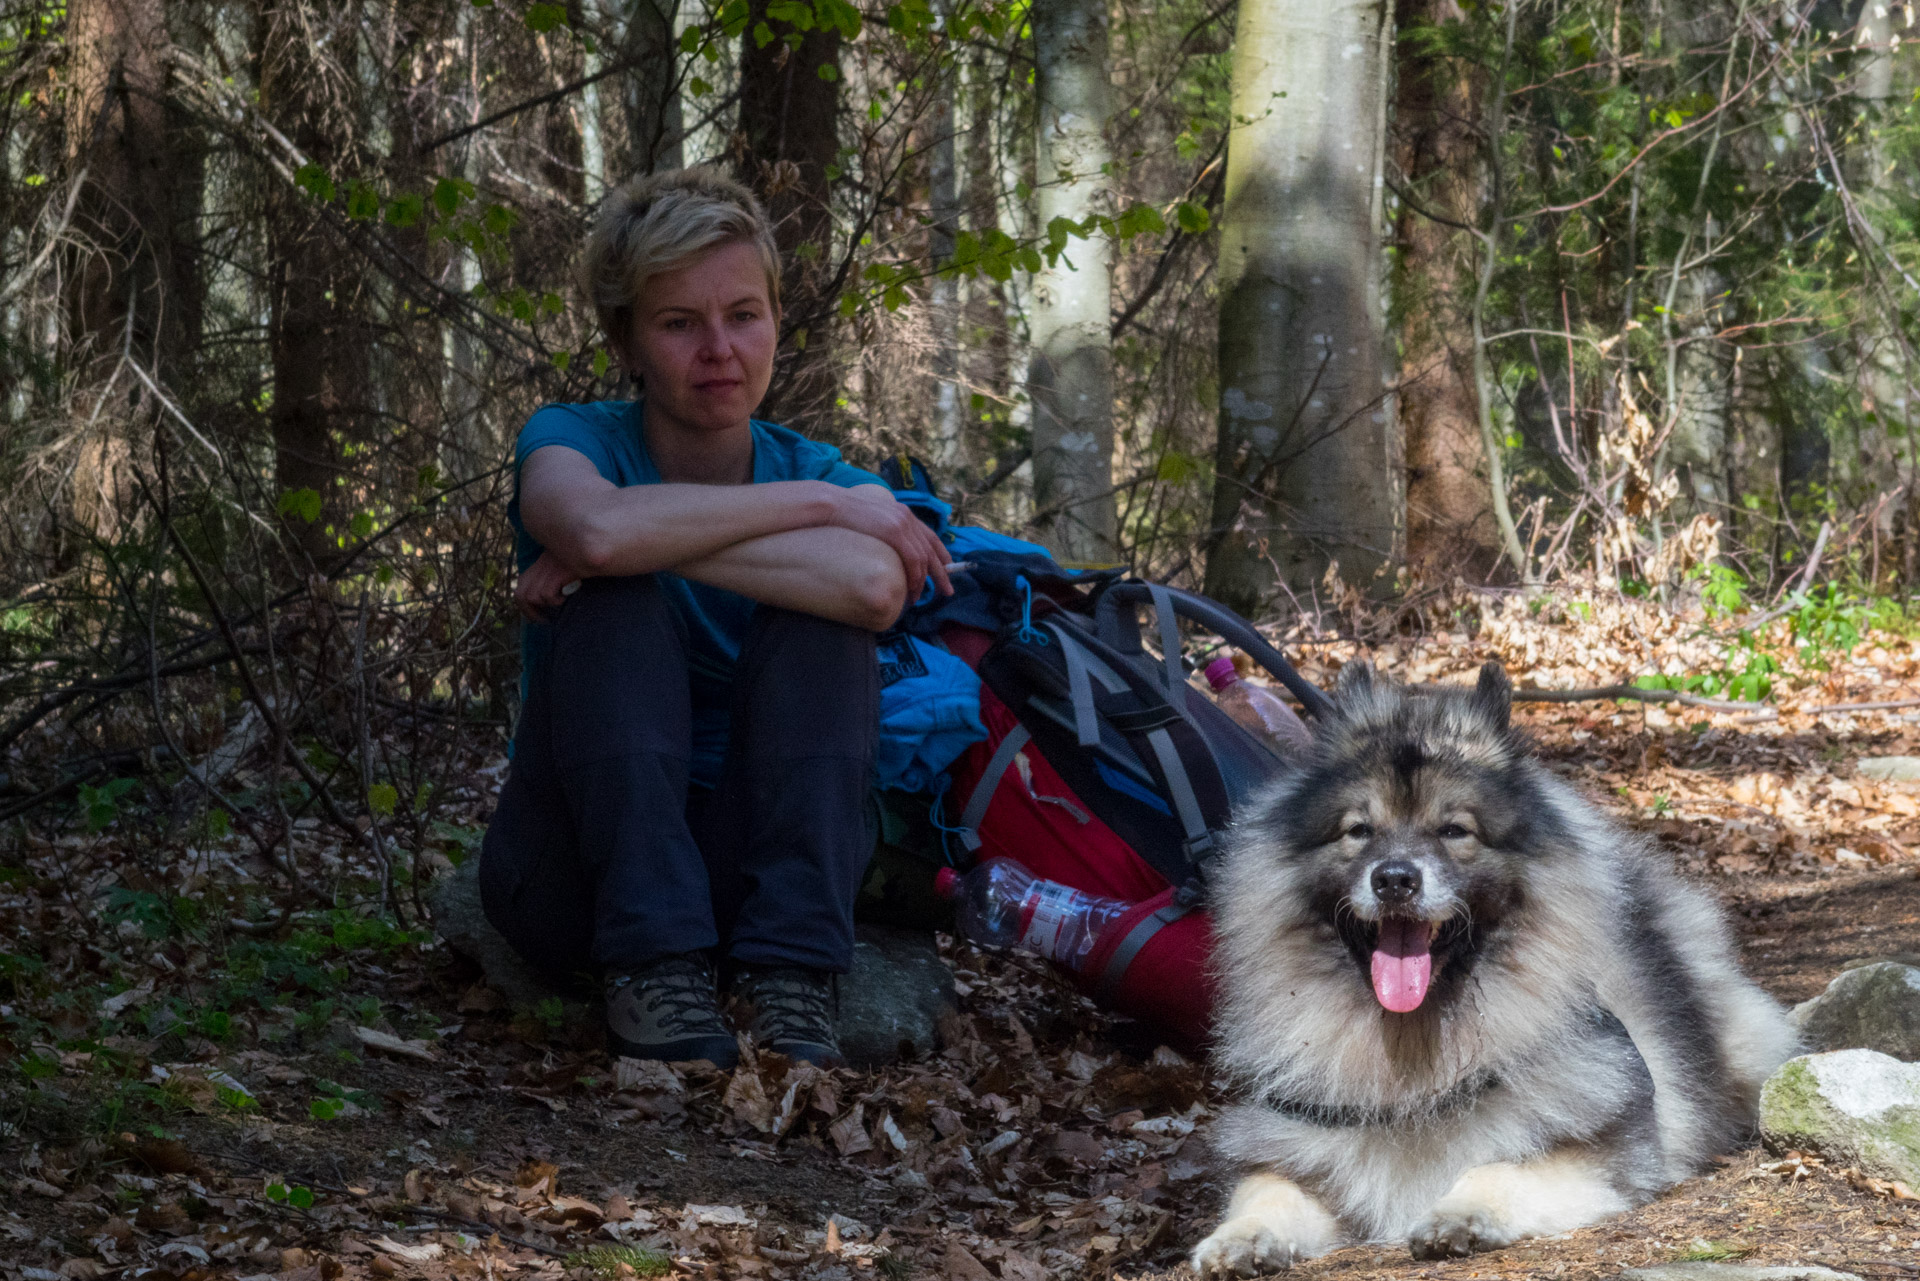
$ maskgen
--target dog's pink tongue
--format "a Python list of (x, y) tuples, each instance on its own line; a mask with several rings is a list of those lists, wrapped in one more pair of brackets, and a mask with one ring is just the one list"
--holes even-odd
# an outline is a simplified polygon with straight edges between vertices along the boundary
[(1411, 1012), (1421, 1005), (1429, 988), (1432, 965), (1430, 949), (1433, 926), (1428, 922), (1388, 918), (1380, 922), (1378, 942), (1371, 958), (1371, 979), (1376, 996), (1382, 1006), (1393, 1012)]

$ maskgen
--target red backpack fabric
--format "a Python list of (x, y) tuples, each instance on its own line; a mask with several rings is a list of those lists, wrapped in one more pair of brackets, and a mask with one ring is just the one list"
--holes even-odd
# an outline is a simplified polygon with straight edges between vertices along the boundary
[[(952, 764), (942, 806), (965, 851), (976, 861), (1010, 857), (1044, 879), (1134, 904), (1101, 935), (1077, 982), (1095, 1001), (1149, 1024), (1177, 1047), (1195, 1052), (1207, 1043), (1215, 998), (1210, 919), (1203, 906), (1206, 867), (1233, 803), (1288, 767), (1180, 677), (1176, 613), (1184, 613), (1247, 647), (1304, 689), (1308, 711), (1324, 714), (1325, 700), (1241, 620), (1209, 601), (1146, 584), (1112, 583), (1096, 588), (1097, 607), (1082, 613), (1073, 607), (1093, 603), (1073, 594), (1036, 598), (1028, 587), (1023, 618), (998, 632), (949, 623), (939, 633), (947, 648), (982, 675), (981, 716), (988, 735)], [(1162, 650), (1172, 649), (1172, 662), (1140, 649), (1134, 605), (1146, 599), (1160, 616)], [(1131, 774), (1114, 767), (1133, 761)]]

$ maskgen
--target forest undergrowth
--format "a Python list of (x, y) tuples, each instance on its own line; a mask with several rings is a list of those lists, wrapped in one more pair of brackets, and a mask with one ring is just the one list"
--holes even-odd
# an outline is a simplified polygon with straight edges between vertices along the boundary
[[(513, 1009), (476, 967), (434, 940), (424, 889), (473, 852), (505, 770), (498, 728), (476, 727), (424, 828), (392, 823), (380, 851), (298, 815), (274, 862), (236, 826), (208, 824), (192, 783), (163, 769), (101, 780), (11, 820), (0, 877), (0, 1175), (13, 1193), (0, 1211), (0, 1270), (12, 1281), (406, 1278), (675, 1276), (783, 1281), (1050, 1281), (1171, 1274), (1217, 1213), (1230, 1175), (1208, 1156), (1207, 1133), (1224, 1096), (1207, 1065), (1102, 1012), (1037, 966), (941, 939), (960, 997), (938, 1053), (883, 1070), (822, 1072), (762, 1054), (731, 1074), (613, 1062), (557, 1005)], [(1641, 698), (1519, 704), (1516, 715), (1550, 766), (1641, 831), (1729, 903), (1750, 970), (1783, 1001), (1811, 997), (1850, 959), (1920, 953), (1920, 785), (1885, 759), (1920, 755), (1920, 632), (1897, 606), (1830, 593), (1734, 619), (1574, 585), (1536, 594), (1409, 593), (1393, 608), (1334, 598), (1277, 637), (1317, 684), (1361, 656), (1405, 682), (1459, 682), (1494, 657), (1524, 690), (1638, 686)], [(1592, 1229), (1455, 1262), (1415, 1264), (1396, 1246), (1355, 1246), (1298, 1269), (1308, 1277), (1613, 1277), (1622, 1267), (1678, 1259), (1822, 1263), (1874, 1280), (1914, 1275), (1920, 1219), (1910, 1190), (1749, 1146), (1636, 1213)], [(233, 796), (260, 795), (271, 745), (257, 742), (230, 773)], [(403, 750), (409, 728), (401, 706), (371, 719), (382, 753)]]

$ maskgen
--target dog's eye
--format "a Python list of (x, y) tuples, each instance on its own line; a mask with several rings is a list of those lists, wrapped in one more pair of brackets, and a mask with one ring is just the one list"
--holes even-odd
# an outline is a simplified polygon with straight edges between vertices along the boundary
[(1367, 840), (1375, 833), (1371, 825), (1364, 823), (1355, 823), (1346, 828), (1345, 837), (1357, 840)]
[(1436, 834), (1440, 839), (1449, 841), (1469, 837), (1473, 834), (1465, 827), (1456, 823), (1449, 823), (1440, 827)]

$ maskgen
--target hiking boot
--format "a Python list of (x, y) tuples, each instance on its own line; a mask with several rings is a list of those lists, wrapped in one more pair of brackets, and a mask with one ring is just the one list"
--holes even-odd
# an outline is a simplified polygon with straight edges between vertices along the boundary
[(668, 956), (627, 974), (609, 975), (604, 990), (609, 1047), (616, 1056), (672, 1062), (706, 1060), (725, 1070), (738, 1065), (737, 1039), (719, 1010), (712, 974), (704, 959), (694, 953)]
[(834, 989), (831, 975), (800, 967), (769, 967), (744, 969), (734, 983), (733, 994), (751, 1009), (749, 1032), (757, 1045), (795, 1060), (823, 1067), (838, 1067), (846, 1065), (833, 1026)]

